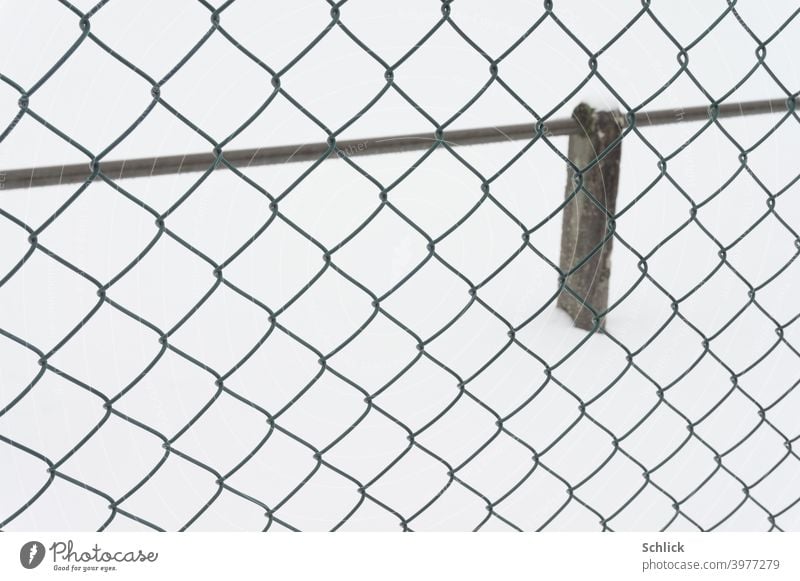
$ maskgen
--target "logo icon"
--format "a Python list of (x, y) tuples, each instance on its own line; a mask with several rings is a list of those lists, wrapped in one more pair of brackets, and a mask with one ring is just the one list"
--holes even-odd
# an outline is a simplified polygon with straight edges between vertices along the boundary
[(20, 561), (23, 567), (27, 569), (33, 569), (40, 565), (45, 556), (45, 548), (43, 544), (37, 541), (30, 541), (23, 545), (20, 551)]

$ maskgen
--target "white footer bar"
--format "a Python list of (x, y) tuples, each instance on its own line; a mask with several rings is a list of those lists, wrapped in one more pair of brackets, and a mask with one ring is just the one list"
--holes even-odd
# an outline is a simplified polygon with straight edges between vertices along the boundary
[(212, 533), (5, 533), (0, 534), (0, 579), (95, 579), (124, 580), (193, 579), (233, 581), (253, 579), (317, 579), (380, 580), (475, 579), (496, 581), (582, 579), (602, 580), (677, 579), (729, 579), (800, 580), (800, 533), (696, 533), (674, 534), (646, 533), (416, 533), (302, 533), (298, 534)]

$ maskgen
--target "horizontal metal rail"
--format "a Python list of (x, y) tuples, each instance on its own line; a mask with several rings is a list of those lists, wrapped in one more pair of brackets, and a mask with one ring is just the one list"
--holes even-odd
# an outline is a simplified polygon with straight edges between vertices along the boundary
[[(317, 160), (327, 152), (329, 156), (346, 155), (373, 155), (426, 149), (435, 138), (433, 132), (393, 136), (337, 141), (337, 150), (333, 150), (328, 143), (309, 143), (283, 146), (223, 151), (224, 158), (234, 166), (245, 167)], [(101, 172), (113, 180), (205, 171), (217, 160), (212, 152), (122, 160), (100, 161)], [(71, 164), (0, 171), (0, 190), (27, 188), (83, 182), (92, 176), (90, 164)], [(453, 146), (484, 144), (496, 142), (530, 139), (537, 133), (536, 124), (529, 123), (470, 129), (447, 130), (442, 138)], [(709, 106), (686, 107), (636, 113), (636, 126), (653, 126), (689, 121), (706, 121), (712, 116)], [(788, 102), (785, 98), (718, 105), (717, 118), (780, 112), (786, 112)], [(564, 136), (582, 131), (573, 118), (561, 118), (546, 123), (543, 132), (549, 136)], [(620, 124), (627, 125), (626, 117), (621, 117)], [(217, 169), (225, 168), (225, 164), (218, 164)]]

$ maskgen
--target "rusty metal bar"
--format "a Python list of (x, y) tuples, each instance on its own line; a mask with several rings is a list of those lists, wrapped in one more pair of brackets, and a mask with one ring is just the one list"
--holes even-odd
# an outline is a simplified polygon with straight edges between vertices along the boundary
[[(262, 148), (254, 148), (224, 151), (224, 159), (238, 167), (245, 167), (315, 160), (328, 153), (329, 158), (339, 155), (372, 155), (419, 150), (429, 147), (435, 137), (433, 132), (339, 141), (336, 145), (341, 153), (331, 149), (327, 143), (312, 143)], [(121, 160), (100, 161), (100, 170), (112, 180), (205, 171), (215, 162), (215, 154), (208, 152), (191, 154)], [(84, 182), (92, 175), (89, 163), (82, 164), (60, 165), (0, 171), (0, 189), (5, 190)], [(506, 141), (530, 139), (536, 134), (536, 124), (517, 124), (493, 127), (444, 131), (444, 139), (453, 146), (484, 144)], [(699, 106), (636, 113), (636, 126), (653, 126), (689, 121), (702, 121), (710, 119), (709, 107)], [(717, 118), (787, 111), (787, 99), (770, 99), (719, 105)], [(563, 136), (576, 134), (581, 130), (572, 118), (562, 118), (545, 123), (544, 133), (549, 136)], [(224, 164), (218, 164), (219, 169), (225, 168)]]

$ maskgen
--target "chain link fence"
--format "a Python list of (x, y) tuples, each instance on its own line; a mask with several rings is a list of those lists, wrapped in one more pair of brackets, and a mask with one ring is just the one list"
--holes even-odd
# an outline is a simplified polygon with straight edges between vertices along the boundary
[[(94, 21), (117, 3), (106, 0), (88, 9), (59, 0), (75, 22), (76, 38), (67, 51), (35, 82), (26, 85), (0, 72), (0, 80), (19, 100), (0, 136), (9, 141), (22, 122), (34, 123), (84, 155), (83, 169), (6, 171), (2, 176), (2, 224), (24, 248), (10, 246), (0, 282), (4, 366), (25, 365), (32, 379), (18, 385), (5, 376), (0, 411), (0, 444), (3, 450), (1, 529), (35, 528), (47, 510), (88, 497), (103, 508), (89, 510), (89, 527), (104, 530), (125, 525), (193, 531), (208, 513), (237, 504), (264, 530), (375, 528), (443, 528), (539, 530), (582, 528), (605, 530), (718, 530), (730, 528), (799, 529), (800, 354), (792, 338), (798, 315), (793, 290), (771, 303), (761, 298), (782, 282), (793, 280), (792, 265), (800, 249), (796, 215), (783, 215), (800, 174), (776, 188), (748, 160), (775, 133), (797, 125), (796, 91), (770, 67), (769, 50), (797, 18), (796, 9), (767, 37), (755, 33), (732, 0), (721, 4), (718, 16), (688, 43), (677, 39), (653, 2), (643, 1), (628, 22), (599, 47), (591, 48), (561, 19), (558, 2), (545, 1), (537, 18), (499, 54), (486, 51), (459, 24), (459, 2), (441, 0), (439, 17), (398, 59), (386, 60), (348, 27), (348, 8), (357, 0), (318, 3), (328, 22), (280, 69), (260, 57), (226, 28), (226, 12), (240, 1), (194, 3), (211, 25), (165, 75), (156, 78), (127, 59)], [(152, 97), (137, 119), (101, 150), (82, 144), (38, 111), (37, 95), (82, 46), (95, 47), (139, 78)], [(271, 88), (245, 121), (224, 137), (209, 134), (168, 99), (170, 82), (212, 39), (223, 42), (256, 69)], [(107, 276), (87, 270), (45, 240), (71, 208), (99, 184), (127, 204), (121, 216), (145, 213), (149, 242)], [(287, 75), (335, 30), (381, 69), (383, 87), (343, 124), (331, 125), (294, 96)], [(430, 113), (403, 88), (404, 65), (444, 29), (458, 36), (485, 65), (485, 83), (447, 119)], [(210, 255), (172, 219), (222, 168), (269, 207), (245, 240), (221, 257)], [(586, 57), (586, 71), (552, 108), (538, 111), (503, 78), (505, 60), (546, 26), (555, 28)], [(273, 192), (249, 171), (258, 150), (233, 153), (231, 144), (281, 98), (318, 129), (326, 144), (284, 149), (271, 163), (311, 160), (289, 184)], [(334, 241), (285, 209), (300, 187), (328, 163), (356, 173), (373, 187), (371, 211)], [(118, 388), (81, 379), (59, 358), (94, 321), (110, 315), (136, 328), (149, 360)], [(422, 150), (392, 181), (377, 177), (361, 161), (380, 150), (382, 140), (343, 141), (345, 131), (390, 95), (407, 103), (430, 123), (430, 133), (407, 148)], [(604, 76), (603, 57), (630, 30), (646, 22), (671, 44), (676, 60), (669, 79), (646, 99), (629, 103)], [(490, 90), (500, 90), (529, 114), (520, 149), (489, 174), (458, 147), (471, 141), (452, 127)], [(476, 194), (446, 229), (436, 232), (392, 196), (429, 159), (439, 156), (467, 171), (466, 187)], [(565, 199), (532, 222), (495, 192), (495, 185), (530, 149), (547, 151), (562, 180), (570, 176)], [(168, 244), (209, 277), (190, 276), (192, 302), (163, 321), (114, 296), (119, 286), (132, 283), (141, 295), (168, 275), (162, 271), (147, 280), (138, 273)], [(617, 137), (580, 167), (569, 158), (559, 135), (582, 135), (582, 127), (556, 117), (591, 82), (600, 82), (619, 104)], [(389, 220), (412, 235), (421, 254), (415, 265), (380, 288), (364, 281), (341, 256)], [(62, 279), (25, 274), (45, 261), (69, 280), (80, 279), (81, 291), (57, 294), (60, 303), (85, 305), (79, 316), (47, 343), (26, 334), (24, 326), (6, 325), (11, 311), (25, 310), (32, 321), (46, 316), (48, 305), (21, 306), (3, 298), (3, 288), (22, 283), (31, 302), (38, 285), (58, 288)], [(692, 71), (692, 54), (719, 26), (738, 26), (752, 43), (753, 59), (742, 79), (723, 94), (712, 94)], [(205, 154), (139, 163), (114, 161), (120, 147), (155, 111), (166, 112), (208, 144)], [(690, 82), (703, 96), (702, 117), (677, 147), (664, 151), (642, 130), (649, 105), (678, 82)], [(501, 214), (517, 246), (478, 275), (442, 249), (454, 235), (468, 231), (473, 217), (488, 210)], [(570, 270), (538, 245), (537, 236), (563, 220), (566, 207), (580, 199), (598, 208), (604, 231), (584, 256), (571, 256)], [(236, 263), (277, 231), (296, 239), (317, 258), (312, 275), (279, 299), (268, 287), (282, 276), (276, 262), (295, 260), (287, 245), (270, 242), (260, 288), (237, 280)], [(672, 177), (670, 166), (711, 131), (727, 140), (735, 169), (715, 192), (699, 192)], [(635, 141), (651, 153), (659, 171), (635, 191), (621, 191), (619, 208), (607, 207), (609, 192), (592, 190), (585, 176)], [(756, 73), (772, 79), (770, 128), (754, 143), (741, 143), (718, 114)], [(666, 183), (673, 187), (687, 212), (667, 233), (645, 248), (625, 237), (625, 221)], [(592, 304), (569, 277), (594, 257), (609, 251), (613, 240), (615, 256), (631, 260), (637, 271), (607, 305)], [(69, 394), (80, 394), (85, 416), (70, 409), (71, 431), (52, 430), (62, 448), (56, 455), (26, 435), (57, 390), (33, 395), (56, 376)], [(670, 242), (691, 230), (716, 248), (714, 263), (678, 292), (664, 279), (682, 265), (657, 262)], [(746, 176), (760, 209), (731, 242), (720, 239), (705, 217), (739, 177)], [(756, 279), (732, 257), (740, 246), (767, 227), (785, 254), (778, 269)], [(529, 278), (528, 304), (511, 316), (486, 290), (526, 259), (543, 268)], [(643, 291), (669, 312), (638, 341), (616, 329), (615, 317)], [(204, 500), (172, 513), (148, 511), (146, 498), (155, 504), (172, 469), (184, 487), (194, 478), (212, 482)], [(199, 171), (165, 210), (136, 193), (142, 182), (124, 180), (137, 175)], [(167, 384), (152, 379), (168, 360), (192, 369), (199, 379), (181, 381), (181, 391), (204, 400), (199, 409), (176, 409), (160, 402)], [(57, 184), (71, 193), (41, 220), (29, 221), (12, 201), (21, 188)], [(473, 344), (462, 324), (473, 317), (483, 318), (486, 346), (465, 365), (456, 365), (436, 347), (446, 337)], [(713, 330), (697, 322), (690, 304), (723, 276), (735, 281), (737, 296), (715, 293), (710, 302), (726, 315)], [(339, 365), (338, 357), (360, 341), (372, 344), (376, 374), (366, 380)], [(248, 346), (207, 351), (186, 349), (179, 335), (236, 336), (247, 327)], [(260, 356), (281, 341), (302, 354), (285, 363), (303, 380), (269, 383), (277, 361), (266, 362)], [(409, 319), (392, 310), (393, 297), (413, 287), (418, 304), (429, 302), (444, 320)], [(231, 452), (237, 413), (256, 418), (261, 434), (244, 452)], [(583, 331), (552, 314), (565, 295), (592, 312)], [(125, 403), (148, 392), (144, 407), (181, 421), (169, 429), (155, 418), (129, 411)], [(776, 375), (753, 373), (782, 352), (781, 367), (796, 380), (779, 386)], [(230, 309), (217, 323), (196, 325), (212, 302), (223, 299)], [(350, 292), (361, 309), (358, 321), (332, 317)], [(757, 321), (733, 339), (740, 351), (718, 349), (728, 330), (753, 317)], [(151, 459), (149, 469), (124, 476), (125, 454)], [(773, 338), (758, 351), (748, 340), (753, 325), (769, 328)], [(106, 487), (85, 474), (92, 463), (119, 477)], [(100, 456), (80, 457), (112, 426), (122, 435), (105, 441)], [(378, 270), (408, 249), (397, 246), (376, 249)], [(200, 429), (210, 429), (215, 447), (182, 445)], [(455, 296), (425, 273), (435, 267), (460, 287)], [(696, 371), (710, 364), (721, 378), (713, 385), (697, 380)], [(291, 317), (302, 304), (315, 318), (310, 328)], [(699, 347), (686, 363), (676, 352), (675, 342)], [(555, 356), (545, 346), (564, 342), (558, 331), (576, 340)], [(243, 474), (261, 463), (267, 467), (244, 483)], [(482, 418), (480, 427), (461, 411), (465, 405)], [(231, 312), (246, 304), (243, 328)], [(704, 507), (728, 498), (709, 519)], [(623, 360), (609, 375), (604, 359)], [(267, 17), (265, 7), (249, 7), (256, 18)], [(29, 482), (20, 475), (30, 469), (42, 477)], [(516, 400), (502, 400), (510, 380)], [(150, 452), (130, 442), (146, 436)], [(642, 452), (653, 442), (663, 444), (659, 453)], [(314, 519), (321, 513), (336, 515), (330, 523)], [(322, 340), (315, 327), (333, 326)], [(673, 110), (674, 122), (684, 121), (682, 109)], [(610, 419), (609, 411), (625, 415), (625, 422)], [(443, 505), (463, 520), (448, 520)], [(622, 153), (622, 190), (628, 187)], [(679, 328), (682, 337), (664, 343)]]

